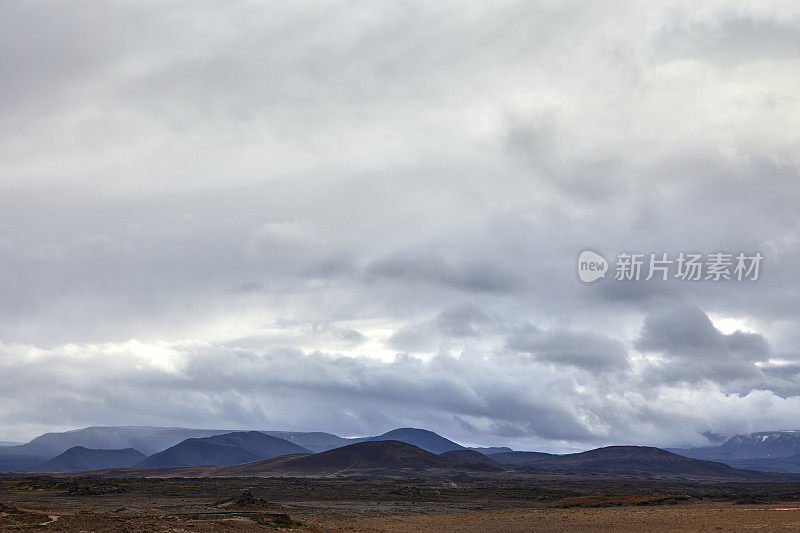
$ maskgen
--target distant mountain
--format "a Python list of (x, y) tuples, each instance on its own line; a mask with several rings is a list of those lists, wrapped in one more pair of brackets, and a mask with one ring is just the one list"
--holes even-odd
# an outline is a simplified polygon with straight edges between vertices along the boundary
[(488, 455), (490, 458), (498, 463), (508, 465), (525, 465), (538, 462), (542, 460), (557, 457), (558, 455), (541, 452), (510, 451), (512, 452), (493, 453)]
[(733, 437), (735, 435), (717, 433), (710, 431), (706, 431), (701, 434), (713, 444), (719, 445)]
[[(735, 435), (718, 446), (713, 446), (682, 449), (670, 449), (670, 451), (687, 457), (717, 461), (734, 466), (738, 466), (742, 464), (741, 460), (750, 459), (773, 458), (785, 458), (800, 454), (800, 431), (793, 430), (789, 431), (758, 432), (744, 435)], [(790, 463), (778, 461), (771, 464), (785, 466)]]
[(148, 456), (132, 448), (117, 450), (110, 450), (90, 449), (80, 446), (76, 446), (49, 460), (38, 466), (37, 471), (42, 472), (59, 472), (91, 470), (109, 468), (129, 468), (139, 463)]
[(562, 455), (535, 462), (536, 467), (548, 470), (565, 472), (629, 474), (711, 479), (727, 478), (748, 479), (767, 479), (766, 474), (747, 470), (737, 470), (725, 464), (709, 461), (688, 458), (657, 448), (637, 446), (612, 446), (579, 453)]
[(361, 439), (351, 439), (343, 438), (333, 434), (321, 432), (301, 432), (279, 431), (264, 431), (265, 434), (289, 441), (314, 452), (320, 452), (347, 445), (356, 442), (361, 441)]
[[(70, 431), (46, 433), (24, 444), (10, 443), (0, 444), (0, 471), (10, 471), (4, 464), (11, 466), (39, 462), (52, 458), (75, 446), (82, 446), (89, 449), (118, 449), (133, 448), (147, 455), (153, 455), (190, 438), (203, 438), (232, 432), (229, 430), (199, 429), (168, 427), (136, 426), (95, 426)], [(318, 432), (264, 431), (267, 435), (283, 439), (315, 452), (325, 451), (354, 443), (378, 440), (397, 440), (419, 446), (433, 453), (439, 453), (453, 449), (461, 449), (461, 446), (430, 431), (412, 428), (399, 428), (378, 436), (361, 438), (344, 438), (330, 433)], [(31, 461), (20, 459), (27, 456), (36, 459)], [(21, 458), (12, 460), (9, 456), (15, 456)]]
[(31, 472), (36, 471), (39, 466), (50, 457), (45, 456), (23, 455), (0, 455), (0, 472)]
[(399, 428), (377, 436), (371, 437), (364, 439), (365, 442), (374, 441), (385, 441), (392, 440), (407, 443), (434, 454), (440, 454), (448, 451), (465, 449), (464, 447), (431, 431), (422, 429), (412, 428)]
[(792, 473), (800, 473), (800, 454), (789, 457), (779, 457), (736, 459), (729, 459), (725, 463), (736, 468), (748, 469), (769, 472)]
[(373, 441), (353, 444), (318, 454), (294, 459), (292, 464), (307, 467), (327, 469), (333, 468), (339, 470), (345, 468), (372, 469), (422, 468), (442, 466), (443, 460), (436, 455), (409, 444), (397, 441)]
[(465, 449), (463, 450), (452, 450), (438, 455), (440, 457), (456, 465), (465, 465), (475, 467), (480, 467), (487, 470), (500, 471), (505, 469), (499, 464), (486, 455), (474, 450)]
[(785, 457), (800, 454), (800, 431), (759, 432), (746, 435), (736, 435), (720, 445), (720, 451), (731, 454), (731, 457)]
[(0, 442), (0, 447), (7, 446), (17, 446), (23, 443), (18, 442), (2, 441), (1, 441)]
[[(366, 441), (315, 454), (293, 454), (228, 466), (194, 466), (171, 468), (138, 468), (95, 470), (91, 475), (112, 478), (147, 477), (313, 477), (437, 478), (452, 479), (462, 477), (504, 479), (566, 476), (576, 480), (575, 475), (595, 476), (599, 474), (630, 479), (655, 477), (709, 480), (800, 481), (800, 474), (781, 474), (735, 469), (723, 464), (683, 457), (660, 449), (634, 446), (617, 446), (552, 457), (533, 463), (514, 466), (503, 466), (472, 450), (451, 451), (436, 455), (409, 444), (397, 441)], [(71, 473), (66, 476), (86, 475), (79, 473)]]
[(455, 459), (437, 455), (410, 444), (398, 441), (384, 440), (357, 443), (312, 455), (302, 455), (281, 457), (214, 470), (214, 476), (273, 476), (277, 475), (290, 476), (387, 476), (394, 477), (442, 475), (475, 472), (486, 472), (486, 464), (471, 464), (460, 462)]
[(485, 454), (502, 453), (509, 452), (513, 452), (514, 450), (508, 447), (467, 447), (467, 449), (476, 451)]
[(133, 448), (147, 455), (161, 451), (188, 438), (216, 435), (229, 432), (229, 430), (219, 430), (133, 426), (120, 426), (118, 427), (92, 427), (57, 433), (47, 433), (35, 438), (29, 442), (18, 446), (0, 447), (0, 457), (9, 455), (42, 457), (50, 459), (75, 446), (81, 446), (91, 449), (118, 449)]
[[(464, 449), (464, 447), (431, 431), (417, 428), (398, 428), (377, 436), (349, 438), (344, 438), (330, 433), (314, 432), (264, 431), (266, 434), (287, 440), (315, 452), (321, 452), (356, 443), (385, 440), (395, 440), (414, 445), (435, 454), (456, 449)], [(498, 448), (497, 451), (511, 451), (510, 448)]]
[(266, 459), (283, 455), (299, 453), (310, 453), (309, 450), (291, 442), (256, 431), (248, 432), (234, 432), (202, 438), (193, 438), (187, 439), (161, 452), (155, 454), (140, 462), (136, 467), (175, 467), (212, 465), (225, 466)]

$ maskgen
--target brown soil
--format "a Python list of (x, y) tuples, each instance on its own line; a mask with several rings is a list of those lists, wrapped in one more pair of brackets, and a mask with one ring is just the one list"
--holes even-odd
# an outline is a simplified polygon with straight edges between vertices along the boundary
[(124, 479), (29, 477), (0, 477), (0, 530), (45, 531), (263, 531), (267, 530), (338, 531), (472, 531), (481, 532), (546, 531), (800, 531), (800, 488), (797, 484), (752, 482), (695, 482), (689, 481), (594, 478), (501, 481), (493, 479), (411, 480), (272, 478)]
[(341, 530), (401, 532), (483, 532), (487, 533), (534, 532), (713, 532), (784, 532), (800, 530), (800, 504), (761, 506), (740, 506), (728, 503), (697, 503), (657, 507), (633, 507), (507, 510), (438, 515), (401, 515), (362, 519), (335, 525)]

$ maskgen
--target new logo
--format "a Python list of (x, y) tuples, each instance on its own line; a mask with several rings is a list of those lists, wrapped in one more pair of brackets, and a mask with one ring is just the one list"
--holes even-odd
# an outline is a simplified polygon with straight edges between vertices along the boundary
[(608, 264), (605, 258), (595, 252), (588, 250), (581, 252), (578, 258), (578, 273), (579, 277), (582, 282), (589, 283), (605, 277), (605, 274), (608, 269)]

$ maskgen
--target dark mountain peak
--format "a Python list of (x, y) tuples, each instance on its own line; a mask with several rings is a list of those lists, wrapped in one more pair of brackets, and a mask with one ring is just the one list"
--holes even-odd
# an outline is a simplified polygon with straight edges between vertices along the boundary
[(725, 464), (704, 460), (692, 459), (658, 448), (642, 446), (611, 446), (579, 453), (562, 455), (536, 462), (535, 467), (556, 471), (631, 474), (639, 475), (643, 474), (664, 477), (761, 479), (763, 474), (746, 470), (737, 470)]
[(776, 469), (780, 471), (796, 472), (798, 467), (792, 464), (781, 461), (751, 462), (751, 460), (766, 459), (778, 459), (791, 457), (800, 454), (800, 430), (785, 430), (783, 431), (765, 431), (746, 434), (734, 435), (718, 446), (712, 446), (673, 450), (680, 454), (700, 459), (720, 461), (736, 467), (746, 466), (748, 468), (757, 466), (761, 469)]
[(131, 448), (114, 450), (96, 449), (90, 449), (83, 446), (75, 446), (38, 466), (37, 470), (43, 472), (54, 472), (92, 470), (110, 468), (126, 468), (134, 466), (147, 457), (143, 453)]
[(83, 446), (78, 445), (70, 448), (61, 454), (64, 455), (76, 455), (82, 453), (90, 452), (97, 453), (126, 453), (142, 455), (145, 455), (133, 448), (115, 449), (111, 450), (107, 449), (94, 449)]
[(498, 470), (502, 469), (501, 465), (482, 453), (473, 450), (465, 449), (460, 450), (452, 450), (438, 455), (442, 458), (459, 465), (485, 466), (492, 467)]
[(309, 453), (309, 450), (291, 442), (256, 431), (244, 431), (199, 438), (189, 438), (161, 452), (154, 454), (137, 465), (141, 467), (169, 467), (214, 465), (225, 466), (266, 459), (282, 455), (298, 453)]
[(266, 443), (281, 444), (288, 441), (256, 431), (237, 431), (213, 436), (186, 439), (190, 441), (201, 441), (213, 443), (242, 446), (242, 447), (257, 446)]
[(190, 437), (203, 437), (230, 432), (223, 430), (217, 430), (138, 426), (91, 426), (63, 432), (52, 432), (41, 435), (22, 445), (0, 449), (0, 455), (23, 455), (53, 457), (74, 446), (83, 446), (89, 449), (117, 449), (134, 448), (146, 454), (159, 452)]
[(438, 454), (448, 451), (455, 450), (464, 449), (464, 447), (429, 430), (405, 427), (395, 429), (378, 436), (367, 438), (366, 441), (377, 441), (394, 440), (411, 444), (431, 453)]
[(482, 453), (486, 455), (490, 454), (499, 453), (505, 453), (515, 451), (511, 448), (507, 447), (492, 446), (494, 447), (467, 447), (467, 449), (473, 450)]
[(410, 427), (403, 427), (401, 428), (397, 428), (389, 431), (379, 436), (413, 436), (423, 438), (445, 438), (430, 430)]
[(296, 460), (307, 466), (312, 466), (340, 468), (387, 469), (411, 467), (436, 467), (441, 465), (442, 461), (437, 455), (410, 444), (393, 440), (381, 440), (379, 441), (368, 441), (345, 446), (310, 456), (303, 457)]
[(736, 454), (747, 454), (758, 453), (765, 457), (772, 456), (787, 456), (800, 453), (800, 431), (796, 430), (788, 430), (784, 431), (777, 431), (759, 432), (743, 435), (735, 435), (723, 443), (720, 447), (721, 450), (735, 453)]
[(325, 451), (359, 441), (358, 440), (346, 439), (330, 433), (320, 432), (303, 432), (281, 431), (264, 431), (265, 434), (280, 438), (296, 444), (314, 452), (320, 452)]
[(426, 476), (431, 475), (435, 476), (472, 473), (503, 470), (493, 465), (468, 463), (437, 455), (405, 442), (390, 440), (376, 440), (352, 444), (317, 454), (279, 457), (230, 467), (220, 470), (217, 475), (250, 476), (275, 475), (304, 476)]
[(557, 457), (557, 455), (548, 453), (540, 452), (513, 451), (509, 452), (502, 452), (489, 454), (489, 457), (498, 463), (508, 465), (526, 465), (546, 459)]
[(566, 454), (559, 457), (607, 458), (650, 457), (660, 457), (664, 458), (671, 457), (683, 457), (676, 454), (659, 448), (646, 446), (635, 446), (620, 445), (616, 446), (609, 446), (595, 449), (573, 454)]

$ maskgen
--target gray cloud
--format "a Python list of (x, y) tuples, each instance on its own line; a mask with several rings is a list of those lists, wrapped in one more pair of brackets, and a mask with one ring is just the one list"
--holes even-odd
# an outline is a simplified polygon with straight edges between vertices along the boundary
[[(172, 5), (84, 1), (77, 10), (52, 2), (4, 3), (0, 8), (0, 338), (5, 389), (0, 419), (14, 440), (44, 429), (101, 423), (151, 423), (238, 427), (276, 426), (368, 434), (399, 425), (426, 425), (469, 441), (555, 448), (609, 442), (662, 443), (703, 439), (702, 433), (797, 427), (798, 261), (798, 110), (798, 7), (776, 2), (674, 2), (664, 5), (558, 2), (328, 4), (211, 2)], [(753, 283), (615, 282), (611, 278), (586, 286), (575, 279), (575, 254), (588, 247), (611, 257), (618, 252), (761, 251), (765, 258), (762, 277)]]
[(758, 378), (760, 372), (754, 363), (767, 361), (770, 355), (770, 347), (762, 335), (737, 331), (727, 335), (720, 332), (702, 310), (695, 306), (683, 306), (655, 312), (647, 317), (636, 345), (639, 350), (658, 353), (671, 364), (656, 371), (662, 379), (679, 379), (690, 381), (709, 379), (725, 382), (732, 379)]
[(509, 337), (507, 345), (510, 349), (531, 354), (537, 360), (546, 361), (593, 370), (624, 367), (627, 363), (627, 351), (623, 343), (592, 332), (580, 332), (551, 329), (543, 331), (534, 326), (521, 327)]

